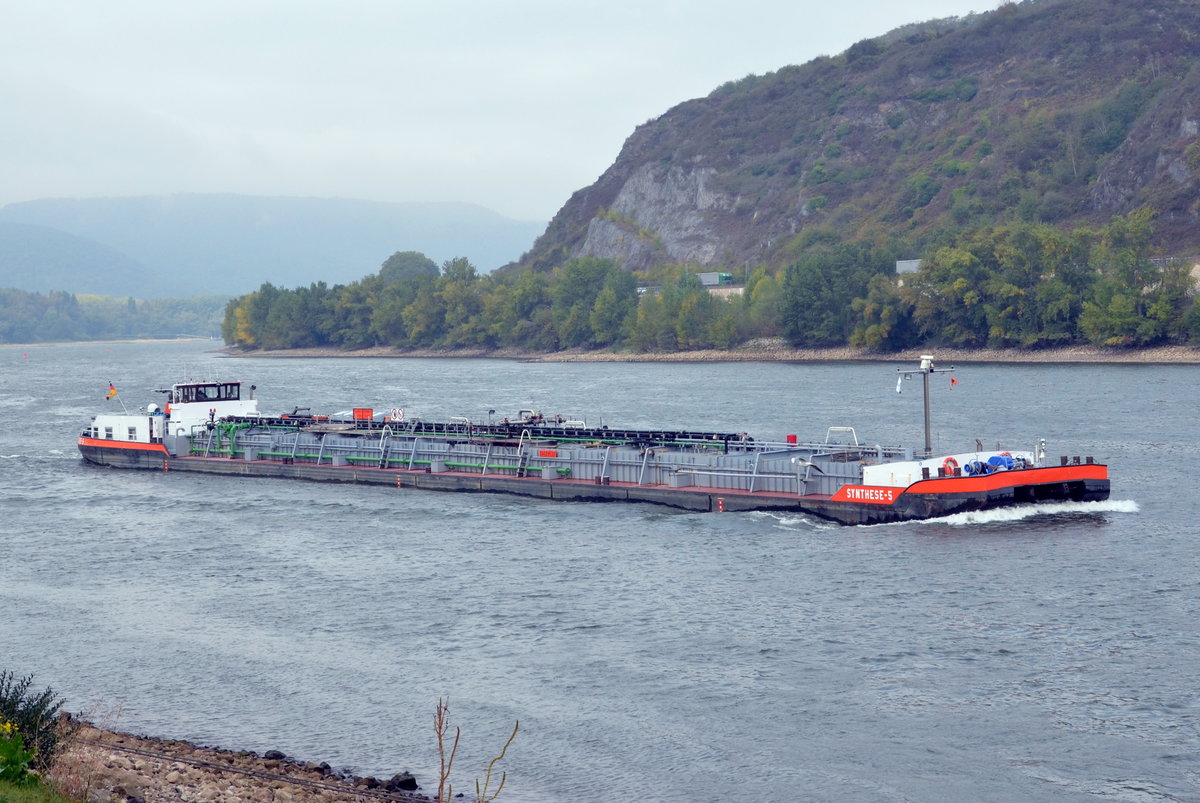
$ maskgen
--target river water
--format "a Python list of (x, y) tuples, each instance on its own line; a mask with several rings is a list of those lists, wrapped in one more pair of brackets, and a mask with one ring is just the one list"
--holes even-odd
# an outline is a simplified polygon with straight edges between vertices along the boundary
[[(159, 400), (151, 391), (188, 378), (254, 382), (264, 412), (400, 407), (424, 417), (504, 415), (526, 406), (600, 423), (740, 431), (762, 438), (820, 438), (828, 425), (851, 425), (866, 443), (921, 444), (919, 382), (895, 394), (896, 363), (536, 364), (501, 360), (228, 358), (194, 342), (0, 347), (0, 477), (4, 490), (0, 572), (0, 666), (56, 688), (71, 710), (116, 717), (117, 729), (260, 752), (270, 749), (372, 775), (412, 770), (428, 793), (437, 787), (434, 704), (446, 695), (463, 736), (455, 771), (457, 790), (470, 791), (518, 719), (521, 729), (501, 766), (509, 772), (503, 799), (516, 801), (875, 800), (1200, 800), (1197, 531), (1200, 510), (1195, 409), (1200, 377), (1197, 366), (969, 365), (933, 381), (934, 448), (968, 450), (975, 440), (1027, 448), (1044, 436), (1050, 455), (1092, 455), (1111, 466), (1113, 500), (865, 528), (841, 528), (796, 515), (680, 513), (661, 508), (96, 468), (80, 463), (74, 438), (95, 412)], [(110, 381), (120, 396), (103, 400)]]

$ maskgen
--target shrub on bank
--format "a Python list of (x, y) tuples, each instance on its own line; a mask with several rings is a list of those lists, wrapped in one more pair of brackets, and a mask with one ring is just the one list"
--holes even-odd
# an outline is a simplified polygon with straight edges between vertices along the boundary
[[(59, 716), (63, 703), (49, 687), (37, 694), (30, 692), (33, 679), (32, 675), (21, 678), (6, 670), (0, 670), (0, 729), (0, 740), (7, 736), (11, 745), (14, 736), (20, 743), (22, 751), (28, 751), (29, 757), (26, 762), (31, 769), (44, 770), (53, 762), (65, 734), (63, 725)], [(0, 753), (0, 763), (5, 761), (4, 755)], [(0, 741), (0, 751), (5, 743)], [(7, 777), (0, 771), (0, 778)], [(15, 751), (11, 760), (15, 760)]]

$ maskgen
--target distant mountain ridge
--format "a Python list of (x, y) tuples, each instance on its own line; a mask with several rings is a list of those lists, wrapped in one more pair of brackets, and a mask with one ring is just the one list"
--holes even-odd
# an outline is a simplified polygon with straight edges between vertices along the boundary
[(388, 203), (344, 199), (284, 198), (232, 195), (183, 194), (179, 195), (88, 199), (48, 199), (10, 204), (0, 209), (0, 286), (40, 292), (54, 290), (140, 297), (184, 297), (199, 294), (236, 295), (252, 291), (266, 281), (287, 288), (316, 282), (347, 283), (377, 270), (386, 258), (397, 251), (420, 251), (439, 263), (463, 255), (483, 273), (516, 259), (545, 227), (542, 223), (512, 221), (478, 205), (450, 203)]
[(144, 265), (115, 249), (90, 239), (67, 233), (59, 229), (41, 225), (6, 222), (0, 218), (0, 287), (45, 293), (69, 288), (75, 293), (100, 293), (103, 287), (121, 287), (120, 295), (142, 296), (144, 292), (133, 292), (135, 288), (145, 289), (144, 283), (155, 281), (151, 271)]
[(910, 245), (913, 256), (932, 241), (948, 241), (966, 227), (1022, 220), (1065, 226), (1093, 225), (1147, 205), (1157, 210), (1158, 249), (1166, 256), (1190, 256), (1200, 251), (1200, 107), (1200, 17), (1193, 2), (1174, 0), (1028, 0), (965, 18), (918, 23), (852, 45), (845, 53), (728, 83), (705, 97), (682, 103), (632, 132), (613, 165), (593, 184), (573, 194), (520, 264), (544, 271), (580, 255), (610, 258), (633, 270), (689, 262), (712, 268), (780, 267), (794, 261), (817, 231), (846, 240), (890, 239)]

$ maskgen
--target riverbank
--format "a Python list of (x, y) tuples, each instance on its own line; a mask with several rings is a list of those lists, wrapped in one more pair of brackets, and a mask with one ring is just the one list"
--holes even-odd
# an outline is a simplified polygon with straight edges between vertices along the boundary
[(922, 354), (932, 353), (940, 363), (1048, 363), (1145, 364), (1200, 364), (1200, 348), (1188, 346), (1167, 346), (1143, 349), (1117, 349), (1083, 346), (1031, 351), (1014, 349), (955, 349), (947, 348), (913, 349), (885, 354), (848, 348), (798, 349), (789, 346), (781, 339), (759, 339), (734, 349), (644, 353), (603, 350), (577, 350), (558, 352), (532, 352), (513, 349), (421, 349), (405, 350), (388, 347), (374, 347), (350, 351), (333, 348), (314, 348), (279, 350), (246, 350), (225, 347), (221, 352), (233, 357), (299, 358), (327, 357), (350, 358), (479, 358), (510, 359), (534, 362), (741, 362), (779, 361), (784, 362), (839, 362), (856, 361), (917, 362)]
[[(388, 779), (362, 778), (337, 772), (327, 765), (299, 762), (273, 750), (260, 754), (199, 746), (182, 740), (160, 739), (96, 728), (85, 723), (73, 737), (49, 774), (49, 780), (65, 793), (75, 799), (151, 803), (359, 803), (382, 800), (409, 803), (428, 803), (432, 798), (419, 791), (414, 778), (406, 773)], [(436, 781), (430, 793), (436, 795)]]

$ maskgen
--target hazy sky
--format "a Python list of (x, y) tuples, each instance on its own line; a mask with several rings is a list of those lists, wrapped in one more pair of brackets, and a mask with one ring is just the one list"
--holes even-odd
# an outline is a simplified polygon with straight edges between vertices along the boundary
[(0, 0), (0, 204), (39, 198), (206, 192), (355, 198), (390, 201), (460, 201), (478, 203), (517, 220), (548, 220), (574, 191), (592, 183), (613, 161), (633, 128), (685, 100), (705, 95), (724, 82), (841, 52), (852, 43), (907, 23), (995, 9), (999, 0), (740, 0), (607, 0), (587, 3), (568, 0), (286, 0), (208, 0), (191, 4), (151, 0)]

